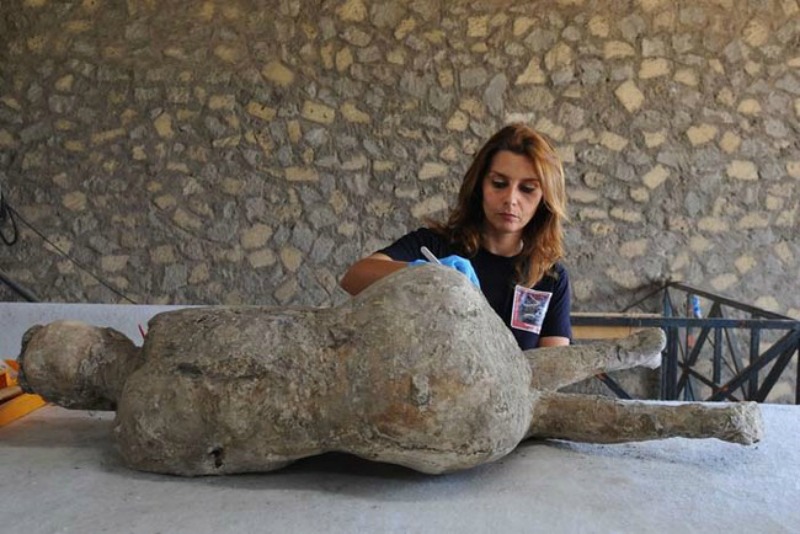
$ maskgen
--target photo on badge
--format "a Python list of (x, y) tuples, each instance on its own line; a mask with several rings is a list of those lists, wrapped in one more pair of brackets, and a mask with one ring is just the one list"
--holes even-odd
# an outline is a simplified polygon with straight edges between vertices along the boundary
[(543, 291), (539, 291), (527, 288), (517, 285), (515, 289), (511, 319), (511, 327), (539, 334), (553, 293)]

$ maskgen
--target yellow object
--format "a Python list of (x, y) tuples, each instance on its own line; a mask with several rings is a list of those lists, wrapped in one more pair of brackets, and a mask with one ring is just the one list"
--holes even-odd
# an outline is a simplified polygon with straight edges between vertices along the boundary
[(18, 385), (17, 376), (19, 368), (18, 362), (15, 360), (5, 360), (0, 362), (0, 389), (12, 387)]
[(46, 401), (40, 396), (33, 394), (23, 394), (17, 383), (18, 363), (14, 360), (5, 360), (5, 365), (0, 368), (0, 427), (1, 427), (17, 419), (46, 404)]
[(0, 403), (11, 399), (22, 394), (23, 392), (20, 386), (9, 386), (0, 388)]
[(18, 363), (14, 360), (7, 360), (3, 361), (0, 361), (0, 389), (13, 386), (17, 384), (16, 377), (16, 373), (18, 370)]
[(45, 405), (46, 401), (38, 395), (30, 394), (22, 394), (0, 404), (0, 427), (1, 427)]

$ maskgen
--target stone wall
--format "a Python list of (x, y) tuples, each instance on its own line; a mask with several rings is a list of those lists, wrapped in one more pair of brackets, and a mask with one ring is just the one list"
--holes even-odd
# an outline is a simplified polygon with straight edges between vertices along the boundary
[[(140, 303), (328, 304), (343, 298), (336, 282), (352, 261), (420, 225), (424, 216), (442, 217), (476, 148), (505, 121), (524, 120), (554, 140), (565, 162), (571, 202), (566, 261), (574, 280), (575, 310), (618, 310), (661, 280), (677, 279), (791, 316), (800, 317), (798, 217), (800, 168), (800, 7), (796, 0), (618, 1), (573, 0), (518, 2), (226, 0), (104, 1), (6, 0), (0, 8), (0, 185), (12, 205), (53, 243)], [(21, 242), (0, 254), (0, 269), (51, 301), (117, 302), (122, 300), (22, 226)]]

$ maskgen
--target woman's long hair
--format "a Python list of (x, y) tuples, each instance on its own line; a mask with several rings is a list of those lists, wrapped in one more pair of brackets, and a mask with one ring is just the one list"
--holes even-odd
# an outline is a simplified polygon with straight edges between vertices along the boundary
[(542, 183), (543, 198), (532, 219), (523, 230), (523, 248), (518, 256), (516, 267), (517, 278), (516, 282), (531, 288), (547, 274), (552, 274), (555, 263), (563, 257), (562, 230), (562, 220), (567, 220), (565, 182), (562, 164), (551, 144), (540, 134), (523, 124), (513, 123), (504, 127), (491, 137), (479, 151), (465, 175), (459, 193), (456, 207), (452, 210), (446, 223), (431, 222), (431, 228), (444, 236), (467, 256), (472, 258), (477, 253), (481, 243), (481, 234), (485, 218), (483, 210), (482, 183), (497, 152), (506, 151), (529, 157)]

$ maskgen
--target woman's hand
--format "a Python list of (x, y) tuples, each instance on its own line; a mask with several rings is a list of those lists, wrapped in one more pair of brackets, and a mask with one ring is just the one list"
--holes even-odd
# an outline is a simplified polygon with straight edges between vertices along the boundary
[[(476, 273), (470, 261), (467, 259), (457, 255), (452, 255), (439, 259), (440, 264), (455, 269), (463, 274), (476, 286), (480, 289), (480, 283)], [(425, 260), (415, 260), (414, 262), (410, 262), (410, 265), (419, 265), (425, 263), (429, 263)]]

